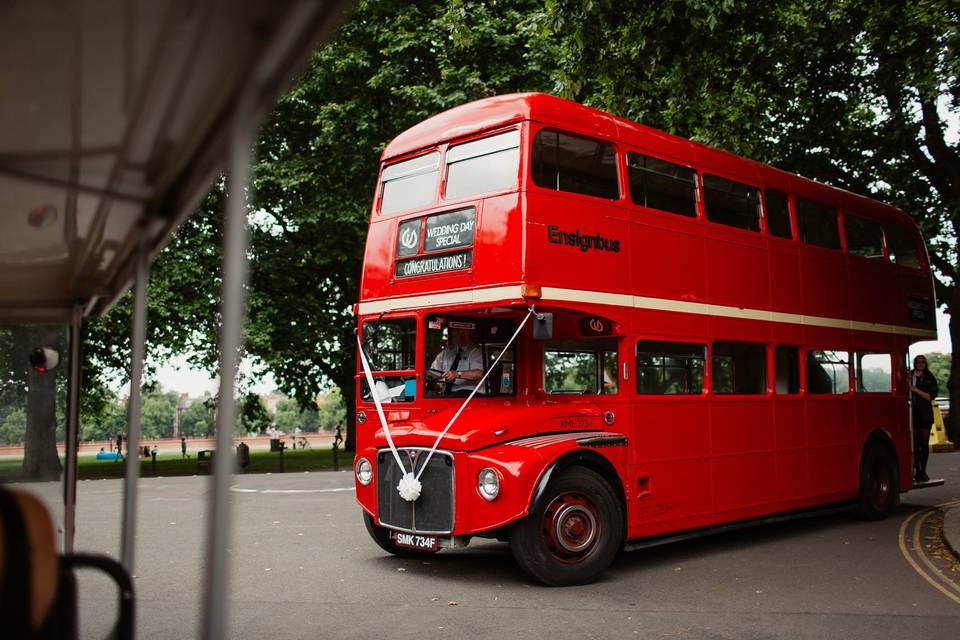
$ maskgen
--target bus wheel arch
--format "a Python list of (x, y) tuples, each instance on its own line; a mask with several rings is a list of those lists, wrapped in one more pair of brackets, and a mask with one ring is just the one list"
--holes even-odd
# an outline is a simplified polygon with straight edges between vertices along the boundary
[(626, 520), (622, 497), (602, 471), (604, 467), (588, 456), (587, 465), (575, 455), (554, 463), (542, 477), (527, 516), (511, 525), (509, 532), (511, 552), (522, 569), (532, 577), (550, 586), (567, 586), (592, 582), (610, 565), (622, 547)]
[(889, 435), (884, 431), (878, 429), (871, 433), (865, 442), (861, 450), (859, 470), (859, 493), (856, 510), (857, 517), (868, 520), (879, 520), (885, 518), (899, 503), (899, 462), (896, 455), (896, 449)]

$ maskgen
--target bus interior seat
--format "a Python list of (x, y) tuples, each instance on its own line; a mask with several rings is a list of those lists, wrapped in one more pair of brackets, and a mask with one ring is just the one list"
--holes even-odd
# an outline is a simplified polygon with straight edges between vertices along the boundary
[(77, 638), (79, 633), (77, 589), (74, 569), (82, 567), (98, 568), (110, 575), (119, 587), (120, 602), (118, 619), (110, 637), (124, 639), (133, 638), (133, 582), (119, 563), (105, 556), (82, 554), (59, 555), (56, 549), (56, 537), (53, 520), (42, 501), (33, 495), (0, 486), (0, 618), (5, 624), (5, 637), (16, 639)]

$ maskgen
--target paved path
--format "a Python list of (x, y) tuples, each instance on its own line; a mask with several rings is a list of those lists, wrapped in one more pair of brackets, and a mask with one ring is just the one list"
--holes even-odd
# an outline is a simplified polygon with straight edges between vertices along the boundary
[[(596, 585), (553, 590), (531, 582), (517, 569), (505, 544), (479, 540), (466, 549), (444, 552), (428, 560), (403, 560), (385, 554), (367, 538), (352, 492), (350, 472), (240, 476), (236, 482), (232, 552), (231, 637), (246, 639), (337, 638), (730, 638), (957, 639), (960, 635), (960, 589), (954, 600), (945, 579), (960, 585), (960, 573), (951, 571), (931, 541), (930, 531), (938, 521), (934, 506), (960, 500), (960, 452), (931, 456), (931, 476), (947, 478), (946, 486), (904, 495), (904, 505), (889, 520), (869, 524), (842, 515), (768, 526), (626, 554)], [(137, 558), (138, 638), (194, 638), (200, 609), (207, 478), (143, 478)], [(78, 548), (117, 554), (119, 545), (121, 482), (105, 480), (79, 483)], [(114, 610), (115, 593), (104, 578), (84, 573), (80, 583), (82, 637), (104, 637)], [(55, 505), (59, 498), (58, 485), (31, 485)]]

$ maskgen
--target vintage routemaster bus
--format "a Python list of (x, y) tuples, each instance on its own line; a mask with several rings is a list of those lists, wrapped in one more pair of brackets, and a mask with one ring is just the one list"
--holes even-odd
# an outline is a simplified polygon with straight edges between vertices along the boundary
[(372, 539), (392, 554), (423, 554), (463, 545), (476, 536), (506, 540), (523, 570), (550, 586), (588, 582), (609, 566), (618, 551), (783, 516), (852, 507), (866, 518), (883, 518), (913, 486), (906, 355), (910, 343), (935, 336), (933, 282), (923, 241), (908, 215), (892, 207), (549, 95), (519, 94), (484, 99), (438, 114), (401, 134), (384, 150), (366, 246), (359, 305), (356, 491)]

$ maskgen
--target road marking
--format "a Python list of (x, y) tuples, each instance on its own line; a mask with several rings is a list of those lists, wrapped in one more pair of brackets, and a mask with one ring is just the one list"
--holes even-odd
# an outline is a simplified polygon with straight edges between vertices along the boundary
[[(960, 585), (945, 574), (931, 562), (924, 552), (920, 536), (925, 524), (934, 513), (941, 509), (960, 506), (960, 500), (941, 504), (913, 514), (904, 521), (900, 528), (899, 535), (899, 547), (903, 556), (915, 571), (930, 584), (953, 601), (960, 605)], [(911, 547), (908, 549), (906, 542), (907, 538), (907, 530), (916, 519), (912, 533)], [(920, 558), (927, 570), (920, 566), (910, 553)], [(952, 591), (945, 587), (943, 582), (952, 587)]]
[(315, 489), (292, 489), (288, 490), (266, 489), (256, 489), (240, 488), (234, 485), (230, 490), (238, 493), (251, 493), (274, 494), (299, 494), (322, 493), (355, 491), (353, 487), (343, 488)]

